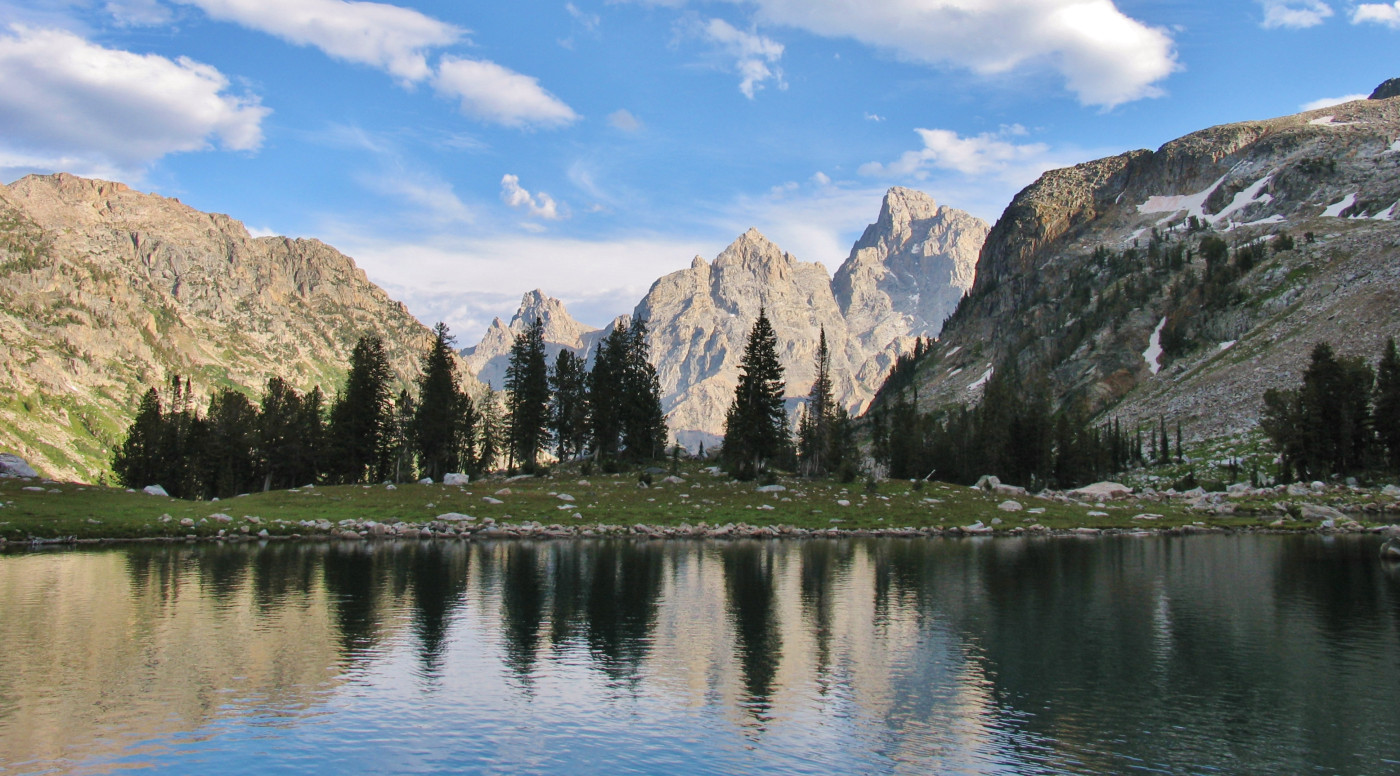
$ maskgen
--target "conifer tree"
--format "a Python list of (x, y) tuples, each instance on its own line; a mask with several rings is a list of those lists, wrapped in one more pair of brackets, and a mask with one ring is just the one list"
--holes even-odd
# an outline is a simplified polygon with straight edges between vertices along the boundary
[(509, 449), (511, 466), (520, 465), (526, 472), (534, 472), (540, 452), (544, 449), (549, 437), (548, 405), (549, 401), (548, 372), (543, 335), (543, 320), (537, 317), (515, 340), (511, 348), (505, 382), (507, 393), (507, 415), (509, 426)]
[(417, 413), (417, 404), (407, 389), (401, 389), (394, 405), (394, 411), (389, 437), (390, 454), (394, 464), (392, 480), (397, 483), (414, 479), (416, 450), (415, 421)]
[(440, 322), (434, 327), (434, 340), (424, 357), (421, 376), (418, 381), (419, 397), (413, 412), (412, 436), (422, 475), (439, 482), (446, 473), (459, 471), (461, 467), (460, 452), (461, 424), (470, 419), (470, 409), (464, 406), (465, 398), (455, 375), (453, 340), (445, 324)]
[(1393, 471), (1400, 471), (1400, 363), (1394, 338), (1387, 340), (1378, 365), (1374, 404), (1374, 421), (1377, 437), (1386, 453), (1387, 465)]
[(143, 488), (150, 485), (164, 485), (161, 481), (164, 474), (164, 415), (158, 391), (151, 387), (142, 398), (132, 423), (123, 442), (114, 452), (113, 471), (120, 483), (127, 488)]
[(550, 373), (550, 386), (552, 397), (549, 413), (550, 425), (556, 444), (557, 455), (561, 461), (569, 460), (581, 453), (586, 445), (587, 433), (587, 374), (584, 360), (568, 350), (560, 350)]
[(650, 353), (647, 341), (647, 323), (645, 319), (636, 319), (628, 326), (623, 357), (621, 381), (621, 438), (629, 459), (638, 461), (659, 459), (664, 456), (667, 428), (661, 405), (659, 381), (655, 368), (650, 362)]
[(263, 475), (262, 490), (267, 491), (275, 487), (291, 487), (295, 485), (290, 476), (297, 466), (302, 454), (300, 449), (304, 442), (301, 426), (303, 409), (301, 396), (280, 377), (274, 376), (268, 380), (261, 399), (257, 420), (257, 439), (258, 463)]
[(612, 461), (617, 458), (621, 444), (622, 430), (622, 391), (628, 328), (618, 327), (599, 343), (594, 359), (593, 367), (588, 376), (588, 416), (590, 447), (594, 458), (603, 462)]
[(331, 460), (338, 481), (352, 483), (386, 479), (392, 470), (388, 452), (388, 433), (392, 420), (391, 374), (382, 340), (377, 335), (363, 335), (352, 350), (350, 367), (345, 387), (331, 408), (329, 433), (334, 453)]
[(261, 484), (255, 466), (258, 410), (244, 394), (231, 388), (225, 388), (214, 393), (211, 399), (207, 416), (201, 423), (196, 417), (197, 426), (202, 427), (201, 442), (194, 450), (197, 460), (199, 485), (195, 492), (203, 496), (224, 498), (252, 490), (255, 485)]
[(832, 385), (830, 375), (830, 356), (823, 326), (820, 331), (818, 348), (816, 356), (816, 376), (808, 395), (798, 433), (798, 447), (799, 465), (804, 475), (811, 477), (827, 474), (830, 470), (834, 450), (832, 429), (836, 408), (832, 393)]
[(750, 334), (740, 364), (740, 375), (734, 398), (726, 415), (723, 453), (731, 473), (738, 479), (752, 479), (780, 454), (788, 436), (783, 401), (784, 388), (783, 369), (778, 359), (776, 335), (762, 307)]
[(318, 384), (312, 391), (303, 397), (301, 411), (298, 424), (301, 440), (296, 461), (296, 468), (290, 479), (292, 487), (319, 482), (327, 464), (327, 430), (324, 416), (325, 396)]
[(500, 402), (496, 393), (488, 386), (476, 401), (478, 431), (475, 436), (477, 447), (472, 466), (474, 472), (481, 474), (490, 473), (499, 463), (506, 440), (503, 415)]

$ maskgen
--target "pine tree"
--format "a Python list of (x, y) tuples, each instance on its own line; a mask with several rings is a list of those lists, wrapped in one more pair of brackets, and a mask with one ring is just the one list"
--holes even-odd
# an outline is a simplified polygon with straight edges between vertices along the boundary
[(627, 344), (627, 328), (617, 327), (599, 344), (594, 359), (593, 367), (588, 376), (588, 418), (590, 446), (594, 458), (602, 462), (614, 461), (618, 456), (622, 434), (622, 396)]
[(163, 442), (165, 436), (163, 411), (158, 392), (152, 387), (143, 395), (132, 423), (122, 444), (115, 450), (112, 467), (118, 481), (124, 486), (130, 488), (143, 488), (150, 485), (162, 485), (161, 478), (164, 473)]
[(434, 340), (424, 357), (421, 376), (418, 381), (419, 397), (413, 412), (412, 436), (413, 444), (423, 475), (439, 482), (446, 473), (460, 471), (459, 425), (464, 422), (463, 394), (459, 386), (455, 372), (453, 341), (445, 324), (440, 322), (434, 328)]
[(201, 443), (196, 448), (199, 486), (196, 491), (205, 497), (227, 498), (236, 494), (251, 491), (258, 482), (255, 448), (257, 437), (258, 410), (242, 392), (228, 388), (213, 393), (207, 416), (200, 425), (203, 429)]
[(1400, 471), (1400, 359), (1397, 355), (1395, 339), (1391, 338), (1387, 341), (1378, 365), (1374, 404), (1374, 424), (1378, 439), (1386, 453), (1387, 464), (1392, 471)]
[(664, 456), (667, 428), (661, 405), (659, 381), (655, 368), (650, 362), (650, 353), (647, 341), (647, 324), (645, 319), (636, 319), (628, 327), (623, 358), (621, 389), (621, 421), (622, 443), (630, 460), (656, 460)]
[(506, 440), (503, 415), (500, 402), (496, 393), (487, 387), (476, 401), (478, 433), (476, 434), (477, 448), (472, 470), (479, 474), (489, 473), (496, 467), (500, 460)]
[(415, 421), (418, 406), (406, 388), (401, 390), (395, 402), (392, 424), (389, 432), (391, 457), (394, 462), (392, 480), (397, 483), (414, 479), (416, 451)]
[(763, 308), (750, 333), (740, 365), (740, 375), (734, 398), (726, 416), (723, 452), (731, 473), (738, 479), (752, 479), (780, 454), (788, 437), (783, 401), (784, 384), (782, 367), (777, 356), (777, 338)]
[(290, 477), (292, 487), (319, 482), (327, 464), (327, 441), (328, 435), (324, 416), (325, 396), (318, 384), (312, 391), (303, 397), (298, 424), (301, 440), (296, 461), (296, 466)]
[(281, 378), (274, 376), (268, 380), (261, 400), (257, 420), (257, 449), (259, 468), (263, 474), (262, 490), (267, 491), (275, 487), (291, 487), (295, 485), (290, 476), (301, 456), (301, 447), (304, 443), (301, 426), (303, 409), (301, 396)]
[(334, 452), (332, 459), (336, 480), (351, 483), (386, 479), (392, 470), (388, 452), (388, 433), (392, 420), (391, 374), (382, 340), (376, 335), (363, 335), (353, 349), (345, 388), (331, 408), (329, 435)]
[(833, 442), (832, 428), (836, 409), (830, 375), (830, 356), (823, 326), (820, 331), (818, 350), (816, 356), (816, 376), (808, 395), (798, 433), (798, 449), (799, 465), (804, 475), (811, 477), (827, 474), (832, 464)]
[(507, 393), (507, 415), (509, 426), (509, 449), (511, 465), (519, 465), (527, 472), (534, 472), (540, 452), (544, 449), (549, 437), (548, 403), (549, 399), (548, 373), (543, 335), (543, 321), (537, 317), (521, 334), (517, 335), (511, 348), (505, 382)]
[(568, 350), (561, 350), (557, 356), (549, 377), (552, 397), (549, 413), (551, 430), (556, 443), (557, 455), (561, 461), (570, 460), (582, 452), (586, 444), (587, 434), (587, 374), (584, 360)]

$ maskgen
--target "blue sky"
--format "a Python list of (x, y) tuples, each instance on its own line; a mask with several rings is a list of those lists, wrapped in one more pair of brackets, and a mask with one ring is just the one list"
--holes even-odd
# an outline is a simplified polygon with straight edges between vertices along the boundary
[(7, 183), (31, 172), (65, 171), (117, 180), (243, 220), (254, 233), (317, 237), (343, 250), (425, 322), (447, 320), (462, 344), (474, 344), (493, 315), (510, 316), (523, 292), (538, 287), (565, 300), (578, 318), (595, 326), (631, 309), (656, 277), (713, 255), (751, 225), (797, 256), (836, 269), (892, 184), (911, 186), (993, 222), (1015, 192), (1046, 169), (1161, 143), (1208, 125), (1295, 113), (1306, 105), (1362, 94), (1400, 70), (1400, 4), (1307, 0), (863, 0), (516, 0), (508, 2), (269, 0), (0, 0), (0, 172)]

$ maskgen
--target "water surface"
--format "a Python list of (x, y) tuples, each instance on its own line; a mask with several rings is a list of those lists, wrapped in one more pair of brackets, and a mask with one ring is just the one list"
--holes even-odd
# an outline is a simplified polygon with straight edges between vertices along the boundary
[(1375, 537), (1192, 536), (1174, 537), (930, 540), (438, 542), (140, 546), (0, 555), (0, 773), (104, 773), (135, 768), (174, 773), (736, 773), (1398, 773), (1400, 754), (1400, 571), (1378, 563)]

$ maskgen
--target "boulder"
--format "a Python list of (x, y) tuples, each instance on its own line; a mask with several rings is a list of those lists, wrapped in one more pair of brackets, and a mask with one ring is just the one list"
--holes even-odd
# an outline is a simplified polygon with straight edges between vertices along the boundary
[(497, 505), (505, 503), (499, 499), (494, 498), (489, 496), (487, 497), (483, 497), (483, 501), (488, 504)]
[(1380, 552), (1381, 558), (1385, 560), (1400, 562), (1400, 538), (1392, 537), (1382, 544)]
[(998, 505), (998, 509), (1008, 512), (1017, 512), (1023, 510), (1023, 505), (1016, 501), (1012, 500), (1007, 500)]
[(1069, 492), (1072, 497), (1087, 500), (1107, 500), (1131, 497), (1132, 491), (1128, 486), (1114, 482), (1105, 481), (1092, 484)]
[(785, 486), (777, 484), (773, 484), (771, 485), (763, 485), (756, 488), (757, 492), (764, 493), (783, 492), (787, 490)]
[(973, 488), (990, 492), (1001, 484), (999, 478), (993, 475), (983, 475), (975, 482)]
[(1331, 521), (1335, 522), (1347, 519), (1345, 515), (1337, 509), (1325, 505), (1301, 504), (1299, 506), (1300, 517), (1305, 520), (1327, 521)]
[(1289, 496), (1302, 496), (1311, 495), (1312, 491), (1308, 486), (1300, 483), (1292, 483), (1287, 486), (1286, 491)]
[(158, 485), (149, 485), (143, 488), (142, 492), (149, 495), (164, 497), (168, 497), (169, 495), (167, 491), (161, 486), (157, 484)]
[(1385, 486), (1381, 491), (1382, 495), (1393, 498), (1400, 497), (1400, 488), (1393, 484)]
[(38, 473), (23, 459), (17, 455), (9, 453), (0, 453), (0, 477), (39, 477)]
[(663, 479), (661, 482), (667, 484), (684, 484), (685, 480), (679, 476), (671, 475)]
[(454, 485), (461, 486), (469, 484), (470, 480), (469, 475), (460, 473), (446, 473), (443, 478), (443, 485)]
[(431, 477), (426, 477), (419, 480), (417, 484), (424, 485), (430, 485), (434, 482)]

